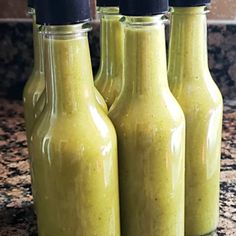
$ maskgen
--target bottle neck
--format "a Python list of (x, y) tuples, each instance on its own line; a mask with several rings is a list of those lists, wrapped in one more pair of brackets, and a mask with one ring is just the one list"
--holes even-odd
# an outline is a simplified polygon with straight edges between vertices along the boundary
[(165, 36), (164, 24), (162, 19), (164, 15), (157, 15), (159, 16), (145, 17), (127, 17), (123, 18), (124, 31), (125, 35), (124, 50), (125, 50), (124, 57), (124, 88), (123, 92), (129, 93), (131, 95), (143, 95), (152, 96), (161, 90), (168, 88), (167, 76)]
[(41, 62), (40, 55), (40, 42), (39, 31), (39, 27), (36, 23), (36, 17), (34, 9), (33, 11), (32, 9), (30, 13), (32, 17), (33, 29), (33, 38), (34, 54), (34, 69), (35, 71), (39, 71), (40, 69), (40, 60)]
[(120, 21), (121, 16), (119, 14), (119, 8), (115, 7), (102, 7), (98, 9), (100, 15), (101, 21), (101, 31), (100, 35), (101, 55), (100, 72), (106, 74), (108, 78), (112, 78), (117, 77), (122, 73), (122, 69), (123, 47), (123, 33)]
[(172, 74), (187, 74), (189, 78), (193, 77), (190, 75), (196, 76), (200, 74), (205, 73), (209, 70), (208, 67), (207, 37), (207, 31), (206, 6), (200, 6), (200, 7), (172, 8), (171, 27), (171, 32), (169, 54), (169, 65), (168, 72), (170, 76), (170, 80), (173, 77)]
[(44, 50), (45, 68), (46, 90), (46, 105), (50, 107), (52, 113), (62, 114), (71, 114), (88, 109), (91, 103), (95, 104), (93, 81), (89, 48), (87, 33), (90, 28), (84, 26), (86, 24), (75, 24), (77, 25), (59, 26), (46, 26), (44, 30)]

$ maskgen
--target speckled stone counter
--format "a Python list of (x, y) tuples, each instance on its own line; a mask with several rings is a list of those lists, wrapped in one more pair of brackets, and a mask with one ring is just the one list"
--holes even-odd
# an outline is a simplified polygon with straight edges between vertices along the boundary
[[(0, 236), (37, 236), (36, 220), (33, 212), (30, 179), (29, 173), (28, 154), (24, 128), (23, 108), (21, 102), (5, 100), (0, 98)], [(220, 201), (220, 212), (221, 216), (218, 231), (216, 235), (223, 236), (236, 236), (236, 101), (227, 100), (225, 103), (224, 126), (222, 152), (221, 192)]]

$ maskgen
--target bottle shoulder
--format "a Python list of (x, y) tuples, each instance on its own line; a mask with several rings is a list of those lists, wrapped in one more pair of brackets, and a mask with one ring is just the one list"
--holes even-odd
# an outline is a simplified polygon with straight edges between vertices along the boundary
[[(47, 125), (46, 120), (39, 124), (34, 127), (33, 132), (31, 138), (31, 148), (33, 151), (34, 156), (31, 158), (40, 160), (44, 156), (51, 156), (51, 158), (67, 159), (70, 160), (74, 159), (75, 163), (83, 160), (80, 158), (89, 158), (88, 161), (98, 160), (101, 158), (116, 157), (117, 143), (116, 134), (114, 128), (110, 125), (105, 122), (101, 122), (103, 127), (96, 127), (99, 125), (89, 121), (89, 119), (86, 120), (76, 119), (68, 119), (66, 123), (64, 119), (60, 119), (50, 120)], [(39, 153), (36, 157), (35, 153)]]
[(98, 73), (95, 78), (95, 85), (99, 91), (103, 91), (111, 89), (112, 88), (121, 90), (120, 89), (122, 84), (122, 80), (123, 78), (122, 74), (110, 75), (109, 75), (105, 72), (98, 72)]
[(171, 91), (175, 97), (181, 105), (185, 102), (190, 103), (188, 102), (195, 103), (200, 103), (204, 102), (214, 106), (214, 105), (218, 106), (218, 105), (222, 104), (223, 99), (220, 91), (218, 87), (208, 71), (208, 72), (205, 73), (201, 75), (182, 76), (182, 78), (176, 76), (170, 75), (169, 76), (169, 84)]
[(146, 125), (146, 128), (163, 129), (171, 129), (177, 127), (181, 125), (185, 125), (185, 121), (184, 114), (181, 108), (171, 93), (168, 91), (160, 97), (155, 97), (152, 99), (135, 99), (127, 103), (120, 101), (116, 101), (116, 102), (111, 109), (109, 113), (109, 116), (114, 123), (115, 127), (117, 126), (122, 126), (127, 125), (127, 128), (129, 128), (129, 125), (134, 127), (142, 124)]
[(215, 82), (214, 82), (212, 78), (211, 80), (201, 83), (189, 83), (174, 85), (170, 85), (171, 90), (174, 96), (177, 100), (183, 109), (184, 110), (185, 110), (187, 106), (190, 110), (195, 106), (199, 106), (203, 110), (209, 110), (210, 108), (214, 108), (223, 107), (223, 99), (220, 91)]
[(44, 108), (43, 112), (40, 115), (36, 120), (33, 132), (33, 136), (37, 138), (42, 139), (47, 136), (50, 136), (50, 139), (58, 139), (79, 140), (82, 142), (87, 138), (96, 138), (102, 140), (106, 140), (115, 139), (116, 136), (114, 128), (111, 122), (104, 112), (100, 109), (98, 109), (94, 106), (92, 111), (88, 112), (81, 111), (77, 113), (71, 114), (57, 115), (53, 115), (50, 109)]
[(27, 96), (32, 96), (36, 93), (40, 93), (40, 95), (45, 87), (45, 81), (43, 76), (40, 72), (36, 71), (33, 71), (31, 75), (27, 81), (24, 88), (23, 95), (24, 99), (27, 99)]

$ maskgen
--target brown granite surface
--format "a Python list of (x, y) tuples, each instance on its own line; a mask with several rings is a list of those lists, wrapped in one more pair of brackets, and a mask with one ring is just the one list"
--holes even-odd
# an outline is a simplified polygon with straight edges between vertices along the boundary
[[(17, 101), (11, 101), (0, 98), (0, 236), (37, 236), (36, 220), (33, 212), (28, 159), (27, 145), (25, 137), (23, 111), (21, 102)], [(220, 208), (221, 214), (219, 227), (216, 235), (236, 236), (236, 101), (229, 100), (225, 102), (224, 127), (222, 153), (221, 191), (220, 202)]]

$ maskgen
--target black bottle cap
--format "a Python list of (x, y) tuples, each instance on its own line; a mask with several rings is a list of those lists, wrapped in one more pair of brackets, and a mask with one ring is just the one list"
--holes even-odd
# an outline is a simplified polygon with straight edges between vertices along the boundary
[(169, 2), (170, 6), (175, 7), (189, 7), (202, 6), (210, 4), (211, 0), (169, 0)]
[(119, 0), (97, 0), (97, 6), (102, 7), (118, 7), (119, 5)]
[(36, 14), (37, 24), (39, 24), (44, 25), (42, 24), (51, 25), (62, 25), (75, 24), (81, 22), (83, 22), (90, 19), (90, 7), (89, 0), (36, 0)]
[(34, 8), (35, 6), (34, 0), (28, 0), (28, 7), (30, 8)]
[(120, 0), (120, 12), (122, 15), (131, 16), (150, 16), (159, 14), (167, 12), (169, 7), (168, 2), (168, 0)]

